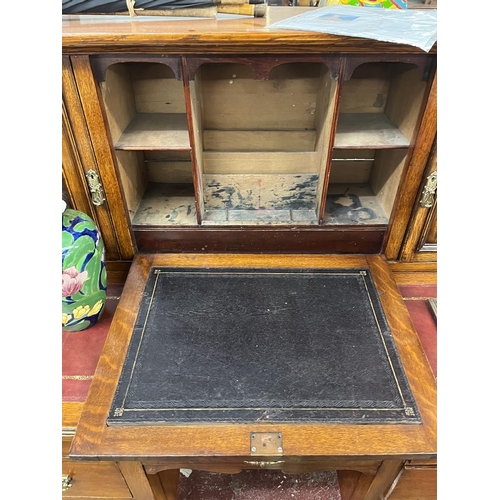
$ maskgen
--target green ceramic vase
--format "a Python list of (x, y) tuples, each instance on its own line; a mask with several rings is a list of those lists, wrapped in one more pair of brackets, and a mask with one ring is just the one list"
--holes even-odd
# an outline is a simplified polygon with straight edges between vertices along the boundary
[(62, 331), (75, 332), (84, 330), (96, 324), (101, 317), (104, 310), (106, 298), (107, 278), (105, 260), (105, 251), (103, 241), (97, 227), (91, 218), (82, 212), (67, 208), (63, 201), (62, 223)]

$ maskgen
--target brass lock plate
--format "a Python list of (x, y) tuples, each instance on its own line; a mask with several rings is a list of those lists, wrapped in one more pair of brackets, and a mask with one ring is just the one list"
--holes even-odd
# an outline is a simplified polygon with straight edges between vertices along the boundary
[(250, 435), (250, 455), (264, 455), (281, 456), (284, 454), (282, 434), (281, 432), (252, 432)]

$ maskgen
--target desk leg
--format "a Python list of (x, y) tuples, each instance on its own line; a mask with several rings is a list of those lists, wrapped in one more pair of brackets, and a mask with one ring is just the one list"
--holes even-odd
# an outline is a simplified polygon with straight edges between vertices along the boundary
[(121, 472), (134, 499), (135, 500), (164, 500), (163, 498), (156, 495), (145, 471), (141, 463), (136, 461), (122, 461), (124, 462), (117, 462)]
[(342, 500), (363, 500), (375, 476), (362, 473), (357, 471), (343, 470), (338, 470), (337, 473)]
[(177, 500), (177, 489), (179, 477), (179, 469), (164, 470), (153, 474), (147, 474), (148, 480), (154, 495), (154, 500)]
[(386, 499), (385, 495), (403, 466), (404, 462), (400, 460), (387, 460), (382, 462), (381, 466), (380, 466), (363, 499), (364, 500), (375, 500)]
[(388, 490), (401, 469), (403, 462), (399, 460), (385, 460), (380, 466), (375, 476), (365, 474), (357, 471), (341, 470), (337, 470), (342, 500), (378, 500), (385, 499), (385, 494)]
[(161, 471), (157, 474), (159, 477), (167, 500), (177, 500), (177, 490), (179, 478), (179, 469), (170, 469), (168, 470)]

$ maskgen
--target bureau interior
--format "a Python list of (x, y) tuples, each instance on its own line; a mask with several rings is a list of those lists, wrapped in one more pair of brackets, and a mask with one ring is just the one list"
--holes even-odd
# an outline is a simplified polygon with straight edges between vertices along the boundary
[(191, 94), (198, 163), (203, 193), (203, 224), (314, 224), (318, 222), (318, 208), (325, 177), (325, 168), (329, 160), (329, 142), (332, 128), (334, 97), (337, 85), (326, 66), (320, 63), (285, 63), (270, 69), (266, 79), (256, 79), (253, 69), (246, 64), (220, 63), (208, 63), (200, 66), (191, 85)]
[(133, 226), (196, 225), (195, 197), (192, 176), (191, 150), (188, 131), (185, 99), (182, 81), (176, 79), (173, 70), (165, 64), (127, 62), (113, 64), (107, 69), (101, 89), (122, 187), (130, 218)]
[(355, 68), (351, 76), (346, 74), (339, 102), (339, 115), (334, 144), (324, 220), (325, 224), (353, 225), (379, 224), (386, 225), (390, 218), (402, 174), (420, 115), (426, 86), (423, 63), (421, 58), (416, 64), (396, 62), (371, 62), (362, 64)]

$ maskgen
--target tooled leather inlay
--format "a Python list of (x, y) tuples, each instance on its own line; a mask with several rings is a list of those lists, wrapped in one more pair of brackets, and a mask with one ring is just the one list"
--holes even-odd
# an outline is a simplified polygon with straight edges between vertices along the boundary
[(420, 423), (420, 417), (403, 369), (375, 287), (368, 269), (225, 269), (152, 267), (148, 278), (126, 358), (108, 419), (110, 425), (186, 422), (283, 422), (306, 421), (361, 423)]

